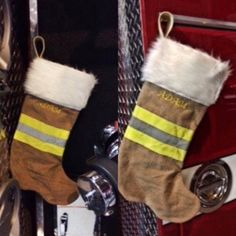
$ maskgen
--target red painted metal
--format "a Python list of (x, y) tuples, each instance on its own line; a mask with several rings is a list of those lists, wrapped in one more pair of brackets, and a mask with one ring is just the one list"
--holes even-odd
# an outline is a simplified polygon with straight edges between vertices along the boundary
[(143, 29), (145, 29), (143, 33), (145, 40), (145, 48), (147, 48), (148, 44), (154, 39), (157, 33), (157, 18), (158, 12), (163, 11), (169, 11), (174, 14), (190, 16), (206, 18), (236, 22), (236, 1), (232, 0), (224, 1), (226, 0), (197, 0), (199, 1), (191, 0), (184, 0), (186, 1), (180, 0), (140, 0)]
[[(185, 26), (178, 25), (174, 27), (170, 37), (175, 39), (180, 42), (205, 51), (225, 60), (229, 60), (232, 68), (232, 73), (229, 79), (226, 83), (217, 103), (209, 108), (204, 118), (196, 132), (185, 161), (185, 167), (191, 166), (202, 163), (235, 153), (236, 153), (236, 69), (236, 31), (222, 30)], [(236, 22), (236, 1), (232, 0), (226, 1), (220, 0), (216, 1), (210, 0), (206, 1), (202, 0), (197, 1), (191, 0), (186, 1), (176, 0), (169, 1), (159, 0), (140, 0), (141, 6), (141, 16), (144, 46), (144, 51), (147, 52), (151, 44), (155, 39), (157, 35), (157, 16), (160, 11), (169, 11), (174, 14), (197, 17)], [(182, 225), (182, 234), (179, 225), (175, 224), (170, 224), (161, 227), (160, 236), (178, 236), (182, 235), (187, 236), (206, 236), (210, 235), (219, 236), (225, 235), (230, 236), (236, 235), (236, 227), (234, 220), (236, 217), (236, 201), (225, 205), (218, 210), (210, 214), (201, 215)]]

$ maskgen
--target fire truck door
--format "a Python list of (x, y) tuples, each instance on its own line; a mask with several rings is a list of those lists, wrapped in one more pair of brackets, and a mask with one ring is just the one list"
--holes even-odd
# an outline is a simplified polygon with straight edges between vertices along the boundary
[[(234, 236), (236, 231), (236, 225), (233, 223), (236, 216), (236, 194), (233, 193), (236, 187), (234, 176), (236, 169), (236, 124), (235, 120), (236, 116), (236, 71), (233, 69), (236, 68), (236, 2), (231, 0), (226, 2), (221, 0), (216, 2), (212, 0), (206, 1), (185, 1), (175, 0), (171, 1), (157, 0), (153, 0), (147, 1), (141, 0), (141, 9), (142, 33), (144, 49), (146, 54), (151, 43), (157, 36), (157, 21), (158, 13), (162, 11), (170, 11), (175, 17), (175, 25), (170, 37), (184, 44), (190, 45), (195, 48), (198, 48), (224, 60), (229, 60), (232, 70), (231, 76), (225, 84), (224, 88), (217, 103), (209, 108), (203, 120), (197, 130), (188, 152), (183, 171), (186, 181), (190, 186), (192, 182), (192, 177), (199, 173), (195, 171), (203, 166), (207, 172), (209, 165), (213, 163), (217, 170), (212, 170), (218, 172), (218, 167), (224, 169), (222, 176), (217, 176), (215, 180), (219, 177), (220, 181), (229, 178), (228, 186), (219, 185), (212, 192), (228, 187), (229, 195), (224, 198), (220, 208), (209, 213), (200, 214), (190, 221), (182, 225), (160, 222), (159, 234), (162, 236), (170, 235), (175, 236), (200, 236), (212, 235), (219, 236), (225, 235), (230, 236)], [(208, 189), (212, 188), (211, 182), (209, 185)], [(227, 167), (224, 170), (225, 162)]]

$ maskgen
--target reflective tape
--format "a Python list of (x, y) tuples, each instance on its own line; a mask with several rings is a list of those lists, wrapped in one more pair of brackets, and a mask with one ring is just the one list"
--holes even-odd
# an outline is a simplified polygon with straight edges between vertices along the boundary
[(55, 127), (54, 127), (36, 119), (29, 116), (25, 114), (21, 114), (16, 132), (15, 131), (14, 139), (29, 145), (30, 146), (41, 151), (50, 153), (57, 156), (61, 157), (62, 156), (64, 152), (64, 148), (69, 135), (69, 131)]
[(157, 128), (154, 128), (151, 126), (134, 117), (132, 117), (131, 122), (130, 120), (129, 126), (133, 127), (134, 129), (138, 130), (163, 143), (165, 143), (178, 148), (185, 150), (187, 150), (188, 146), (189, 146), (189, 142), (187, 141), (176, 137), (164, 132), (161, 130)]
[(52, 126), (45, 123), (29, 116), (25, 114), (21, 114), (19, 121), (19, 123), (23, 124), (32, 128), (39, 131), (40, 132), (51, 136), (65, 140), (67, 140), (69, 136), (69, 131)]
[(148, 135), (143, 132), (133, 128), (134, 127), (128, 126), (125, 132), (125, 133), (124, 137), (158, 154), (174, 159), (179, 161), (183, 161), (186, 154), (186, 151), (162, 142)]
[(62, 139), (56, 138), (52, 136), (47, 135), (40, 132), (35, 129), (34, 129), (23, 124), (19, 123), (17, 129), (19, 131), (33, 137), (42, 141), (43, 142), (53, 144), (62, 147), (64, 147), (66, 143), (66, 141)]
[(62, 156), (64, 152), (64, 148), (60, 147), (59, 146), (44, 142), (29, 135), (20, 131), (16, 130), (15, 134), (14, 135), (14, 139), (22, 142), (29, 145), (30, 146), (41, 151), (50, 153), (60, 157), (62, 157)]
[(136, 106), (133, 112), (133, 116), (138, 119), (162, 131), (175, 137), (180, 138), (187, 141), (191, 141), (194, 132), (193, 131), (193, 130), (185, 128), (163, 118), (141, 107), (137, 105)]

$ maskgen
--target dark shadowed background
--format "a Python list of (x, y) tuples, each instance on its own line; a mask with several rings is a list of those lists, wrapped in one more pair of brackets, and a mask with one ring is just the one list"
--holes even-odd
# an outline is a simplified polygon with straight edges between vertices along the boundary
[[(117, 42), (118, 14), (118, 0), (89, 0), (85, 1), (81, 0), (38, 0), (39, 10), (39, 34), (45, 38), (46, 46), (45, 58), (53, 61), (71, 66), (94, 73), (98, 80), (98, 82), (89, 100), (87, 107), (81, 111), (73, 128), (68, 142), (63, 160), (63, 167), (70, 178), (75, 179), (87, 170), (86, 160), (93, 155), (93, 145), (99, 141), (101, 131), (103, 127), (117, 120), (117, 106), (118, 102), (117, 77)], [(118, 235), (118, 219), (116, 214), (108, 219), (103, 219), (102, 224), (105, 234), (113, 236)], [(48, 217), (50, 221), (50, 210)]]

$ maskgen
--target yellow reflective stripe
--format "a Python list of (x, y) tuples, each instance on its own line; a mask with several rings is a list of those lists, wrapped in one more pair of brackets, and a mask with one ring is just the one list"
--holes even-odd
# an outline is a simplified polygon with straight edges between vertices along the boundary
[(125, 133), (124, 137), (152, 151), (161, 155), (166, 156), (172, 159), (178, 160), (179, 161), (183, 161), (186, 154), (186, 151), (183, 150), (167, 144), (161, 142), (137, 130), (129, 126), (128, 126), (125, 132)]
[(62, 157), (62, 156), (64, 152), (64, 148), (60, 147), (56, 145), (47, 143), (33, 137), (17, 130), (16, 131), (14, 135), (14, 139), (29, 145), (30, 146), (41, 151), (50, 153), (60, 157)]
[(163, 118), (141, 107), (137, 105), (136, 106), (133, 112), (133, 116), (150, 125), (166, 133), (182, 139), (187, 141), (191, 141), (193, 134), (193, 130), (188, 129), (178, 125)]
[(69, 136), (69, 131), (51, 126), (51, 125), (46, 124), (36, 119), (24, 114), (21, 114), (19, 121), (19, 122), (36, 130), (44, 134), (52, 136), (60, 139), (67, 140)]
[(2, 129), (1, 128), (0, 135), (0, 140), (4, 139), (5, 137), (6, 139), (6, 135), (4, 130)]

